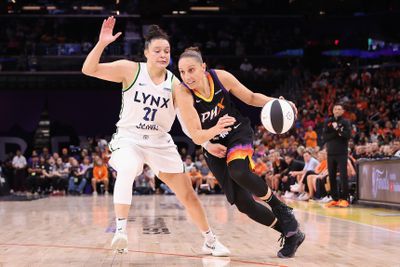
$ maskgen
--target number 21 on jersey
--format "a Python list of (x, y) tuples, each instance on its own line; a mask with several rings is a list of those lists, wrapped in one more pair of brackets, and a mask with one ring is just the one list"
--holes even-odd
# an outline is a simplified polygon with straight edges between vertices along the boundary
[(143, 118), (146, 121), (154, 121), (155, 119), (155, 115), (157, 111), (157, 109), (152, 109), (149, 107), (144, 107), (145, 114)]

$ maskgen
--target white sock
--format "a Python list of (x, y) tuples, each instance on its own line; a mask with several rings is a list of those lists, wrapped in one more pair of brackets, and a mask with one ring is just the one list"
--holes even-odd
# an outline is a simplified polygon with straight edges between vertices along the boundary
[(211, 229), (207, 230), (209, 231), (203, 232), (202, 233), (203, 236), (206, 240), (207, 244), (212, 244), (216, 241), (216, 237), (214, 233), (213, 233)]
[(116, 218), (116, 231), (122, 232), (126, 232), (127, 219), (125, 218)]

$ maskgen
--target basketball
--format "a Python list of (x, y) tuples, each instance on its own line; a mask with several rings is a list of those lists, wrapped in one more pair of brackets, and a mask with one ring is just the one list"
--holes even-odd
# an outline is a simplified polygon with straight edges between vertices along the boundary
[(264, 127), (270, 132), (274, 134), (283, 134), (290, 130), (294, 124), (295, 118), (295, 114), (293, 109), (289, 102), (285, 100), (281, 99), (276, 99), (271, 101), (270, 101), (262, 108), (261, 115), (261, 121)]

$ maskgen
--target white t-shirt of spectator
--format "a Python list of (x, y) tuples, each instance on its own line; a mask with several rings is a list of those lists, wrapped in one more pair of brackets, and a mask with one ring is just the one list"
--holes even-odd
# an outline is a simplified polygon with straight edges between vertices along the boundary
[(319, 161), (313, 157), (311, 157), (309, 161), (310, 162), (305, 163), (305, 165), (303, 169), (303, 170), (308, 171), (314, 171), (317, 166), (319, 165)]
[(188, 165), (185, 161), (184, 163), (184, 167), (186, 173), (187, 171), (187, 173), (191, 171), (190, 170), (195, 166), (195, 163), (192, 162)]
[(27, 162), (25, 157), (22, 155), (18, 156), (14, 156), (13, 160), (12, 161), (12, 166), (15, 168), (25, 168), (27, 166)]

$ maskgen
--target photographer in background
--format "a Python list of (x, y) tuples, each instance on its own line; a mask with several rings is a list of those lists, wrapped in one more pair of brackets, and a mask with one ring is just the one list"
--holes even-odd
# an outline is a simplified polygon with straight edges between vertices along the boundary
[(68, 190), (69, 194), (74, 195), (81, 195), (87, 182), (86, 178), (84, 176), (87, 169), (87, 168), (84, 169), (80, 166), (78, 161), (74, 158), (72, 158), (71, 161), (70, 173), (69, 178), (69, 183)]
[[(326, 144), (327, 150), (327, 154), (329, 178), (331, 186), (331, 195), (333, 200), (325, 206), (329, 207), (337, 206), (342, 207), (348, 207), (349, 205), (348, 198), (349, 200), (348, 177), (347, 171), (348, 149), (348, 145), (351, 132), (351, 127), (350, 122), (342, 118), (344, 111), (343, 104), (335, 104), (333, 108), (333, 114), (334, 116), (327, 119), (324, 124), (323, 133), (323, 139)], [(338, 190), (336, 176), (339, 169), (341, 186), (341, 191)]]

